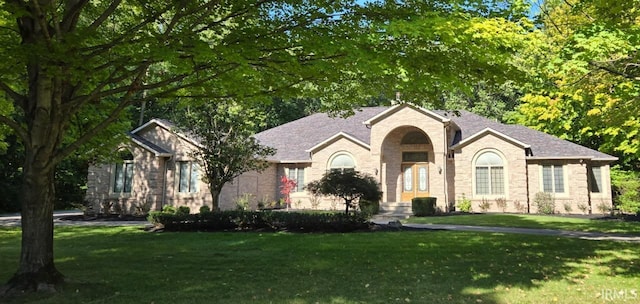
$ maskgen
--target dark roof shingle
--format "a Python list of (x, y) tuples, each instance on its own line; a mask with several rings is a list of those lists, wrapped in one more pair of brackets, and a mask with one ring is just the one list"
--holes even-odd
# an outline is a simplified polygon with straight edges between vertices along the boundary
[[(305, 162), (310, 161), (309, 149), (337, 134), (343, 132), (365, 143), (370, 145), (370, 130), (363, 122), (389, 109), (389, 107), (366, 107), (356, 111), (354, 115), (345, 118), (339, 117), (332, 117), (325, 113), (314, 114), (264, 131), (255, 135), (261, 144), (274, 148), (278, 151), (269, 160), (281, 162)], [(532, 157), (537, 158), (564, 158), (581, 157), (599, 160), (613, 161), (618, 159), (609, 155), (553, 136), (524, 126), (503, 124), (464, 110), (454, 112), (450, 111), (436, 110), (436, 114), (450, 119), (461, 130), (450, 145), (454, 145), (488, 128), (512, 138), (530, 146)], [(173, 125), (167, 121), (162, 121), (168, 125)]]
[(339, 117), (332, 117), (325, 113), (314, 114), (258, 133), (255, 137), (263, 144), (271, 147), (277, 150), (276, 154), (270, 158), (277, 161), (306, 161), (310, 160), (310, 156), (307, 150), (335, 135), (340, 132), (344, 132), (365, 143), (370, 144), (370, 130), (362, 123), (366, 120), (388, 109), (387, 107), (367, 107), (356, 111), (353, 115), (345, 118)]
[[(529, 145), (534, 158), (562, 158), (579, 157), (590, 158), (596, 160), (606, 160), (613, 161), (617, 159), (612, 156), (556, 137), (524, 126), (518, 125), (503, 124), (467, 111), (460, 111), (457, 116), (450, 112), (440, 111), (436, 111), (441, 115), (448, 117), (461, 129), (461, 136), (459, 140), (463, 140), (487, 128), (490, 128), (512, 138)], [(455, 144), (460, 141), (452, 143)]]

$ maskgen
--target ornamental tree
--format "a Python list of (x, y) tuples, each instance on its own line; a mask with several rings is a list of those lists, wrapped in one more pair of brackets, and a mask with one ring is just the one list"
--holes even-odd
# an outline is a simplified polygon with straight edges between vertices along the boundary
[(286, 176), (283, 175), (280, 180), (280, 194), (282, 194), (287, 207), (291, 207), (291, 199), (290, 195), (292, 191), (296, 188), (297, 184), (295, 180), (291, 179), (290, 179)]
[(352, 169), (347, 169), (343, 170), (331, 170), (325, 173), (320, 180), (313, 181), (307, 184), (306, 189), (314, 195), (325, 196), (334, 196), (343, 199), (345, 203), (345, 213), (348, 214), (350, 207), (355, 207), (355, 202), (361, 199), (372, 201), (379, 201), (382, 196), (377, 180), (372, 176)]
[(188, 108), (178, 121), (179, 129), (195, 138), (200, 145), (190, 154), (202, 164), (204, 173), (204, 181), (208, 183), (212, 201), (212, 210), (219, 210), (219, 197), (223, 186), (242, 174), (251, 171), (262, 171), (268, 166), (267, 157), (275, 154), (275, 149), (262, 145), (253, 137), (259, 120), (259, 114), (228, 99), (227, 101), (204, 103)]

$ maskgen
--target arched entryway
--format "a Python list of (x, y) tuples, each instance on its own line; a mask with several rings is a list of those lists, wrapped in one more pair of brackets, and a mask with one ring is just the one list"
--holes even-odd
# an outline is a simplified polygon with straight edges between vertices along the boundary
[(424, 197), (429, 196), (429, 186), (431, 172), (430, 168), (433, 161), (433, 146), (427, 134), (417, 127), (411, 126), (403, 126), (395, 129), (387, 134), (383, 142), (381, 163), (384, 170), (383, 183), (386, 189), (385, 194), (385, 200), (391, 202), (408, 202), (415, 197)]

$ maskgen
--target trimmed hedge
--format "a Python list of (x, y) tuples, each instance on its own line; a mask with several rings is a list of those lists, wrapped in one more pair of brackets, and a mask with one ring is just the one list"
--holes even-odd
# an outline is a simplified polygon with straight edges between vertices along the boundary
[(436, 211), (436, 205), (437, 197), (417, 197), (412, 199), (412, 211), (415, 216), (430, 216), (435, 215)]
[(166, 231), (252, 231), (256, 230), (279, 231), (312, 232), (349, 232), (364, 229), (368, 229), (370, 224), (364, 215), (347, 215), (340, 213), (307, 213), (285, 212), (233, 211), (219, 211), (197, 214), (172, 214), (155, 211), (149, 214), (148, 220), (155, 225), (162, 225)]

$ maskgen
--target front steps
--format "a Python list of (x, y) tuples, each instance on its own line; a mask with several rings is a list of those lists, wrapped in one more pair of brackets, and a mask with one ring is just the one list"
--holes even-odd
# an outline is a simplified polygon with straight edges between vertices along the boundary
[(409, 218), (412, 214), (411, 206), (411, 202), (384, 202), (380, 204), (380, 213), (375, 217), (393, 220), (394, 219), (404, 219)]

